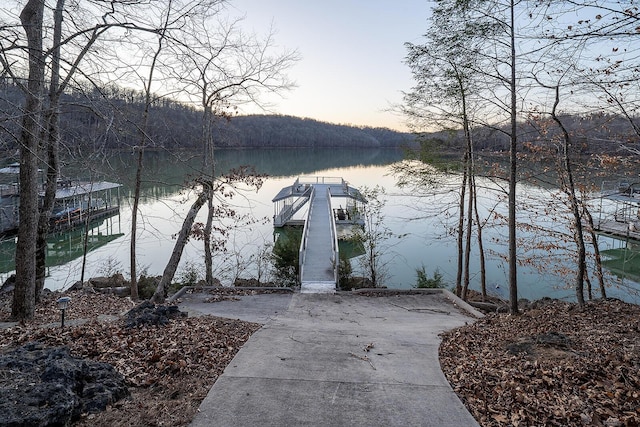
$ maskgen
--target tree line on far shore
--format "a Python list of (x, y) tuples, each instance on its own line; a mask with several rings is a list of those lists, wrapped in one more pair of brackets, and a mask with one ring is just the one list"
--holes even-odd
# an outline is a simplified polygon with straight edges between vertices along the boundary
[[(423, 132), (418, 135), (380, 127), (370, 127), (328, 123), (308, 118), (272, 114), (215, 117), (212, 132), (217, 148), (345, 147), (364, 148), (397, 148), (415, 145), (416, 139), (429, 139), (436, 143), (438, 149), (448, 152), (464, 151), (462, 131)], [(61, 142), (72, 152), (78, 149), (128, 149), (136, 146), (138, 138), (134, 117), (142, 116), (144, 108), (144, 98), (142, 92), (113, 86), (102, 90), (90, 89), (83, 91), (76, 89), (62, 96), (61, 113)], [(166, 98), (159, 98), (153, 103), (149, 129), (151, 143), (158, 149), (198, 149), (200, 143), (201, 111), (189, 105)], [(565, 120), (574, 134), (583, 154), (609, 152), (619, 149), (620, 145), (611, 143), (635, 144), (633, 135), (629, 135), (627, 121), (624, 117), (603, 113), (597, 114), (566, 116)], [(498, 128), (477, 128), (476, 137), (476, 151), (508, 151), (508, 139)], [(5, 117), (10, 117), (9, 112), (22, 102), (23, 94), (8, 80), (0, 81), (0, 109)], [(1, 130), (0, 149), (11, 152), (18, 149), (15, 139), (8, 136), (17, 132), (21, 122), (6, 121)], [(536, 133), (532, 127), (531, 132), (522, 132), (533, 136), (522, 140), (534, 145), (543, 143), (535, 138)]]
[[(280, 115), (231, 116), (213, 118), (212, 137), (216, 142), (216, 148), (269, 147), (366, 147), (370, 148), (406, 146), (414, 140), (413, 135), (385, 128), (356, 126), (344, 124), (332, 124), (311, 119)], [(87, 88), (84, 92), (76, 89), (64, 95), (62, 100), (60, 122), (62, 144), (74, 150), (79, 147), (98, 149), (124, 149), (136, 146), (139, 142), (135, 117), (142, 116), (145, 106), (143, 93), (111, 86), (100, 91)], [(202, 112), (192, 106), (166, 98), (159, 98), (150, 106), (149, 123), (150, 139), (155, 148), (168, 149), (199, 149), (202, 142), (201, 133)], [(0, 83), (0, 109), (7, 113), (23, 102), (24, 95), (12, 84), (6, 80)], [(6, 134), (0, 140), (6, 149), (12, 151), (18, 148), (16, 140), (6, 135), (17, 132), (21, 123), (17, 120), (14, 124), (8, 123), (1, 131)]]

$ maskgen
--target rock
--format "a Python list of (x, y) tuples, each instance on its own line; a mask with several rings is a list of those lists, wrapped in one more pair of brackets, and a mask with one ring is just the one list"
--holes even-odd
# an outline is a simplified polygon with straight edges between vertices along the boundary
[(0, 293), (10, 292), (14, 290), (16, 278), (15, 274), (13, 274), (9, 276), (0, 289)]
[(263, 286), (261, 282), (254, 278), (246, 279), (240, 278), (236, 278), (233, 285), (235, 287), (258, 287)]
[(97, 288), (110, 288), (125, 287), (125, 280), (122, 274), (118, 273), (108, 277), (97, 277), (89, 279), (89, 283), (92, 287)]
[(102, 411), (109, 405), (130, 394), (123, 378), (110, 364), (88, 361), (72, 357), (66, 347), (45, 348), (41, 343), (33, 342), (0, 356), (0, 370), (3, 374), (0, 378), (0, 426), (30, 426), (69, 425), (84, 413), (94, 413)]
[(471, 306), (478, 309), (483, 311), (484, 312), (497, 312), (500, 306), (496, 304), (491, 302), (469, 301), (467, 301)]
[(156, 305), (148, 301), (143, 302), (126, 313), (125, 328), (131, 328), (143, 325), (166, 325), (171, 318), (183, 317), (187, 317), (187, 312), (181, 312), (176, 305), (170, 306)]
[(544, 297), (542, 298), (534, 301), (530, 304), (528, 308), (531, 309), (540, 309), (552, 304), (558, 300), (547, 297)]
[(128, 286), (124, 286), (122, 287), (107, 287), (95, 288), (95, 291), (102, 294), (113, 294), (120, 297), (129, 296), (131, 293), (131, 288)]
[(89, 279), (88, 281), (91, 286), (95, 288), (102, 288), (111, 287), (111, 285), (110, 278), (101, 276), (102, 277), (94, 277)]
[(83, 282), (81, 281), (77, 281), (67, 290), (71, 291), (78, 290), (82, 290), (83, 288)]
[(209, 284), (206, 280), (202, 279), (197, 282), (195, 286), (198, 287), (206, 287), (211, 286), (220, 287), (223, 285), (222, 284), (218, 278), (213, 278), (212, 281), (213, 282)]
[(109, 277), (95, 277), (88, 280), (88, 283), (96, 292), (104, 294), (114, 294), (118, 296), (129, 296), (131, 293), (130, 285), (125, 280), (122, 274), (117, 273)]

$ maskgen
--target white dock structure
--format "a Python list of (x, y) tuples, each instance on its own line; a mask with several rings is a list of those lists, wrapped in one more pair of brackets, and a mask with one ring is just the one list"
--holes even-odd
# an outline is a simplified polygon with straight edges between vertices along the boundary
[(595, 226), (596, 231), (621, 238), (640, 240), (640, 182), (616, 181), (603, 181), (601, 185), (599, 213)]
[[(292, 186), (283, 188), (273, 200), (275, 204), (274, 226), (279, 227), (286, 225), (304, 225), (299, 255), (300, 284), (302, 293), (334, 293), (338, 285), (338, 274), (339, 258), (338, 239), (336, 231), (336, 222), (358, 224), (360, 220), (358, 213), (366, 201), (358, 190), (350, 186), (341, 178), (317, 177), (299, 177)], [(345, 208), (333, 209), (331, 203), (331, 197), (345, 197)], [(294, 219), (294, 214), (309, 202), (309, 207), (305, 219)]]

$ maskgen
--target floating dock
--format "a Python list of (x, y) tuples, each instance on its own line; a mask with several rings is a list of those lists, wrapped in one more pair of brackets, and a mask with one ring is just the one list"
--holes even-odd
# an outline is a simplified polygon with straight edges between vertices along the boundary
[[(275, 227), (282, 227), (286, 225), (304, 225), (299, 256), (299, 264), (301, 293), (334, 293), (338, 285), (338, 274), (339, 258), (338, 239), (336, 224), (349, 224), (364, 225), (360, 214), (367, 202), (361, 193), (341, 178), (329, 177), (300, 177), (290, 186), (284, 187), (273, 200), (275, 212), (273, 218)], [(338, 208), (331, 207), (333, 198), (344, 199), (344, 208), (341, 203)], [(309, 206), (306, 215), (301, 218), (294, 217), (304, 206)]]
[[(50, 220), (50, 232), (59, 232), (74, 228), (85, 223), (87, 219), (92, 220), (108, 217), (119, 214), (119, 190), (121, 184), (105, 181), (84, 181), (65, 179), (58, 179), (53, 210)], [(20, 194), (18, 180), (19, 164), (15, 163), (0, 169), (0, 176), (9, 177), (10, 182), (0, 182), (0, 237), (13, 235), (17, 233), (19, 222), (19, 198)], [(44, 188), (40, 188), (39, 198), (44, 198)]]
[(636, 183), (630, 183), (627, 181), (604, 181), (601, 186), (599, 211), (597, 221), (595, 221), (595, 228), (598, 232), (620, 238), (640, 240), (640, 182)]

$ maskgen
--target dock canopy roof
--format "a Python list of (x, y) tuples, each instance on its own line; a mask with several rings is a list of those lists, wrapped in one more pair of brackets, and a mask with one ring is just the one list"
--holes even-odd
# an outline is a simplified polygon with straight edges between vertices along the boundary
[(18, 163), (13, 163), (4, 168), (0, 168), (0, 174), (19, 174), (20, 170), (20, 164)]
[(56, 191), (55, 199), (64, 199), (88, 194), (117, 188), (122, 186), (121, 184), (105, 181), (99, 181), (91, 183), (89, 182), (75, 183), (67, 187), (59, 187)]
[(331, 197), (348, 197), (363, 203), (367, 203), (367, 201), (361, 193), (356, 188), (352, 187), (345, 181), (341, 178), (337, 177), (326, 177), (304, 176), (296, 179), (295, 183), (290, 186), (283, 187), (272, 200), (273, 203), (292, 197), (309, 196), (305, 193), (314, 185), (330, 188)]

